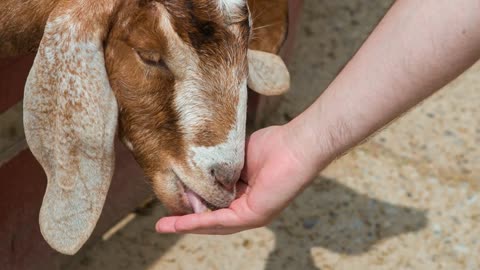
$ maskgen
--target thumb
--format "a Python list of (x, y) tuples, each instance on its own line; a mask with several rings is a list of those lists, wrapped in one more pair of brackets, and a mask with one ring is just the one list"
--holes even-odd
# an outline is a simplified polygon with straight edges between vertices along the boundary
[(245, 153), (244, 162), (244, 166), (241, 173), (240, 177), (240, 181), (242, 181), (246, 183), (248, 183), (249, 175), (249, 167), (250, 167), (248, 163), (249, 159), (248, 160), (249, 155), (249, 151), (248, 151), (250, 143), (250, 138), (252, 137), (247, 137), (245, 143)]

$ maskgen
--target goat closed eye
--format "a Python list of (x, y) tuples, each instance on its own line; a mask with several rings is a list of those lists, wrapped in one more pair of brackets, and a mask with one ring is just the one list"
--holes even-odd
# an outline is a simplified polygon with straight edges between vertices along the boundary
[(168, 67), (165, 62), (162, 58), (160, 54), (161, 53), (150, 51), (135, 50), (140, 59), (144, 64), (158, 68), (169, 70)]

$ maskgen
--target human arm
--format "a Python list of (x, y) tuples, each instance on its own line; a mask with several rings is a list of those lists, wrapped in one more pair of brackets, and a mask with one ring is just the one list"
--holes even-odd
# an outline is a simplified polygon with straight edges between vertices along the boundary
[(280, 127), (269, 127), (253, 134), (248, 144), (246, 162), (243, 178), (248, 186), (241, 186), (245, 192), (228, 208), (209, 213), (163, 218), (157, 224), (157, 231), (164, 232), (226, 234), (266, 225), (288, 205), (311, 181), (316, 174), (334, 159), (439, 89), (453, 79), (479, 59), (480, 53), (480, 0), (425, 0), (421, 1), (399, 0), (392, 7), (361, 48), (322, 95), (304, 112), (289, 123)]

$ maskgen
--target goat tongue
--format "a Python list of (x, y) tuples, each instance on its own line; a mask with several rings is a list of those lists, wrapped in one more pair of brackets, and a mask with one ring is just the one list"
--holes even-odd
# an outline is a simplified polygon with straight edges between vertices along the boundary
[(192, 191), (188, 189), (187, 188), (186, 193), (187, 197), (193, 209), (194, 213), (202, 213), (208, 211), (208, 210), (207, 206), (203, 203), (201, 198), (195, 193)]

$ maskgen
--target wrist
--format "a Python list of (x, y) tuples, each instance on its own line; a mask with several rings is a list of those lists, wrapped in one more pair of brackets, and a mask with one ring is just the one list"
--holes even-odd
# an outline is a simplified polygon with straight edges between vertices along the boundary
[(330, 164), (337, 156), (341, 154), (340, 150), (341, 140), (333, 134), (325, 134), (325, 132), (329, 132), (327, 127), (316, 121), (310, 120), (307, 116), (308, 110), (290, 122), (282, 126), (284, 141), (286, 146), (295, 160), (300, 164), (308, 175), (312, 178), (320, 171)]

